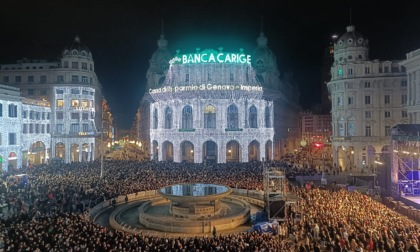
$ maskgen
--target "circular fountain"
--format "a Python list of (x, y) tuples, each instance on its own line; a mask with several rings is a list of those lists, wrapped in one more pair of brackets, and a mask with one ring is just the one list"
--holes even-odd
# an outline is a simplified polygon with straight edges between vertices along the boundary
[(246, 201), (230, 196), (232, 189), (226, 186), (211, 184), (193, 183), (191, 184), (178, 184), (165, 187), (156, 191), (161, 197), (142, 204), (138, 209), (139, 217), (138, 216), (139, 223), (147, 228), (165, 232), (178, 233), (209, 233), (213, 227), (221, 231), (235, 228), (246, 223), (250, 217), (250, 205)]
[(169, 208), (169, 213), (173, 215), (171, 216), (192, 219), (209, 218), (221, 215), (222, 205), (220, 199), (229, 195), (233, 190), (225, 186), (210, 184), (177, 184), (160, 189), (158, 192), (162, 197), (170, 201)]

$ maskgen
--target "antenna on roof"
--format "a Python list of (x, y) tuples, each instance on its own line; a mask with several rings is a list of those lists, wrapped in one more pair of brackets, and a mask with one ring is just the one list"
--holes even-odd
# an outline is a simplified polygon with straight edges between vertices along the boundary
[(350, 20), (350, 25), (352, 25), (352, 9), (350, 5), (349, 13), (350, 17), (349, 16)]
[(263, 33), (264, 21), (263, 16), (261, 16), (261, 20), (260, 23), (261, 21), (260, 26), (260, 32)]
[(161, 24), (161, 35), (164, 35), (164, 20), (162, 17)]

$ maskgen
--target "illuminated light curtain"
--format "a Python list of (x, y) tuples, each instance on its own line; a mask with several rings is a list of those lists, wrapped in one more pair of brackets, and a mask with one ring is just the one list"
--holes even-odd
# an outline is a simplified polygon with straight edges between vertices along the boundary
[(165, 129), (171, 129), (172, 127), (172, 109), (169, 107), (168, 106), (165, 110)]
[(238, 128), (238, 109), (236, 105), (233, 104), (228, 107), (227, 116), (227, 127), (230, 129), (234, 129)]
[(267, 128), (271, 128), (271, 112), (269, 107), (267, 106), (265, 109), (265, 127)]
[(249, 110), (249, 122), (250, 128), (256, 128), (258, 127), (257, 122), (258, 115), (257, 110), (257, 109), (254, 105), (252, 105)]
[(193, 127), (193, 122), (192, 107), (188, 105), (184, 107), (182, 113), (182, 128), (185, 129), (192, 129)]
[(208, 105), (205, 107), (204, 114), (204, 128), (216, 128), (216, 108), (212, 105)]

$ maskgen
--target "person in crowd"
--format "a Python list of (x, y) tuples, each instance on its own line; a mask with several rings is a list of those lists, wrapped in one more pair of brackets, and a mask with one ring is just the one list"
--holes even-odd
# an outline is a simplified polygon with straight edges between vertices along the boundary
[[(299, 200), (294, 204), (291, 210), (294, 214), (286, 218), (277, 235), (249, 231), (236, 234), (222, 235), (217, 236), (215, 229), (212, 237), (198, 236), (187, 238), (174, 238), (156, 237), (144, 234), (134, 234), (110, 230), (93, 223), (86, 216), (86, 211), (100, 203), (114, 199), (121, 195), (126, 195), (143, 191), (154, 190), (176, 183), (206, 183), (219, 184), (246, 190), (263, 190), (263, 168), (260, 162), (218, 164), (208, 165), (185, 163), (174, 163), (128, 160), (108, 161), (104, 178), (100, 180), (100, 162), (34, 166), (28, 174), (28, 181), (30, 185), (22, 190), (9, 190), (4, 196), (10, 203), (9, 217), (0, 220), (0, 237), (5, 251), (300, 251), (319, 251), (323, 250), (342, 251), (418, 251), (420, 235), (418, 226), (406, 217), (395, 212), (384, 205), (361, 193), (344, 190), (322, 190), (313, 185), (309, 188), (289, 186), (289, 190), (297, 195)], [(318, 174), (315, 168), (299, 168), (292, 166), (285, 169), (286, 175)], [(26, 208), (25, 203), (33, 206)], [(20, 172), (26, 172), (23, 167)], [(275, 165), (289, 165), (281, 163)]]

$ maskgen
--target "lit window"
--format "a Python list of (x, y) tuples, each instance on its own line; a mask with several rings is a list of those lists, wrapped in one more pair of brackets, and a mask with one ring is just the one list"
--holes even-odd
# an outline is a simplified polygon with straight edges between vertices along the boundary
[(82, 107), (84, 108), (88, 108), (88, 100), (82, 100)]
[(207, 105), (204, 110), (204, 128), (216, 128), (216, 108), (212, 105)]
[(71, 102), (71, 106), (74, 107), (79, 107), (79, 100), (77, 99), (72, 99)]
[(59, 99), (58, 101), (57, 99), (57, 107), (61, 107), (60, 108), (64, 107), (64, 100), (63, 99)]

